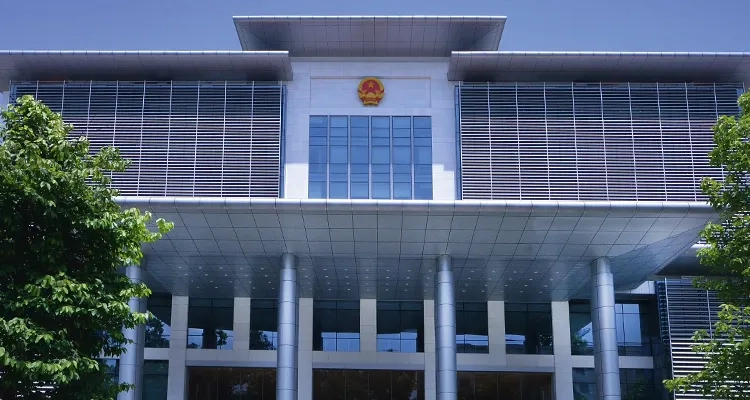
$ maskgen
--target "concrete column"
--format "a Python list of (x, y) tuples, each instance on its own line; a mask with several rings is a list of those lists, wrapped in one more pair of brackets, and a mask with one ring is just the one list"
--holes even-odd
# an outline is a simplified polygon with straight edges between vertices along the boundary
[(504, 301), (487, 301), (488, 319), (489, 345), (489, 353), (494, 365), (507, 365), (506, 357), (505, 326)]
[(186, 389), (186, 372), (186, 355), (188, 323), (189, 297), (185, 296), (173, 296), (172, 301), (169, 355), (168, 378), (168, 400), (183, 400), (187, 398)]
[(280, 286), (278, 304), (279, 308), (278, 315), (277, 376), (277, 400), (297, 400), (298, 368), (298, 300), (297, 273), (297, 261), (294, 255), (286, 253), (281, 256)]
[(298, 358), (298, 400), (312, 400), (313, 383), (312, 378), (312, 374), (313, 342), (312, 338), (313, 324), (313, 314), (314, 302), (312, 298), (299, 298), (299, 332), (306, 333), (299, 335)]
[[(132, 384), (136, 387), (126, 392), (121, 392), (118, 396), (118, 400), (141, 400), (141, 398), (144, 357), (145, 325), (140, 325), (132, 329), (124, 329), (123, 332), (125, 338), (133, 342), (124, 345), (125, 351), (119, 358), (119, 382)], [(140, 266), (127, 266), (125, 269), (126, 276), (134, 283), (142, 283), (142, 270)], [(138, 312), (143, 312), (145, 308), (145, 300), (133, 296), (129, 301), (129, 307), (131, 311)]]
[(250, 332), (250, 316), (251, 298), (243, 297), (234, 297), (233, 320), (233, 351), (245, 351), (249, 350)]
[(436, 400), (436, 356), (435, 352), (436, 348), (435, 335), (435, 300), (423, 300), (424, 320), (424, 360), (425, 366), (424, 377), (425, 381), (424, 386), (425, 396), (425, 400)]
[(554, 366), (554, 388), (556, 400), (574, 400), (573, 393), (573, 386), (572, 363), (570, 332), (569, 305), (568, 301), (554, 301), (551, 303), (553, 338)]
[(451, 265), (451, 258), (447, 255), (442, 255), (436, 260), (435, 301), (435, 331), (436, 353), (436, 400), (457, 400), (457, 368), (456, 345), (456, 323), (455, 306), (454, 283)]
[(591, 265), (592, 283), (591, 306), (594, 346), (594, 359), (597, 384), (597, 398), (601, 400), (621, 400), (619, 373), (619, 360), (617, 342), (615, 316), (615, 294), (610, 264), (610, 259), (603, 257), (593, 261)]
[(377, 328), (376, 324), (377, 318), (377, 299), (360, 299), (360, 352), (371, 352), (373, 353), (377, 351)]

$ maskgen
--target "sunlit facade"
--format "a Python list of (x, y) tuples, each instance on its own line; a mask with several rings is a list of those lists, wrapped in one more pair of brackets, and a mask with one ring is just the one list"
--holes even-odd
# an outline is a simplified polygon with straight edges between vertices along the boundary
[(699, 190), (702, 176), (721, 177), (722, 171), (708, 164), (713, 124), (719, 115), (734, 115), (750, 71), (750, 55), (735, 53), (585, 53), (498, 51), (505, 17), (234, 17), (242, 50), (204, 52), (0, 51), (0, 89), (10, 101), (27, 94), (40, 99), (91, 141), (93, 150), (113, 145), (134, 162), (126, 172), (112, 175), (123, 207), (138, 206), (175, 223), (175, 229), (159, 242), (146, 246), (143, 266), (124, 269), (131, 279), (145, 281), (156, 294), (139, 305), (155, 315), (147, 326), (125, 332), (135, 341), (120, 360), (105, 360), (115, 378), (138, 386), (121, 399), (437, 400), (513, 400), (667, 399), (661, 380), (694, 370), (682, 331), (705, 327), (716, 306), (709, 294), (693, 290), (679, 277), (701, 273), (694, 249), (700, 229), (716, 216)]

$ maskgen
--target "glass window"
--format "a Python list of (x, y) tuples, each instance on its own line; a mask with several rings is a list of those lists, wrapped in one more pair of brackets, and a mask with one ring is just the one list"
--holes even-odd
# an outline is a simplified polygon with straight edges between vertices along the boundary
[(189, 298), (188, 323), (188, 330), (187, 347), (191, 348), (231, 350), (233, 345), (233, 299), (209, 299)]
[(151, 314), (146, 326), (145, 333), (145, 347), (156, 348), (169, 348), (171, 317), (171, 295), (167, 294), (152, 294), (147, 300), (147, 309)]
[(103, 366), (104, 373), (114, 382), (118, 382), (119, 378), (119, 359), (104, 358), (106, 359), (100, 359), (100, 365)]
[(250, 322), (250, 350), (275, 350), (278, 344), (278, 333), (277, 329), (278, 319), (278, 305), (277, 300), (265, 299), (251, 299)]
[(317, 300), (314, 302), (313, 315), (313, 350), (322, 351), (358, 352), (360, 341), (359, 326), (360, 322), (359, 315), (359, 301), (329, 301)]
[(276, 400), (276, 368), (246, 368), (188, 367), (188, 399), (193, 400), (253, 399), (262, 400)]
[[(626, 369), (620, 368), (620, 378), (621, 394), (623, 399), (642, 400), (648, 400), (661, 398), (663, 397), (659, 394), (660, 390), (655, 383), (654, 374), (654, 370), (640, 369)], [(584, 400), (596, 400), (596, 375), (594, 369), (585, 368), (573, 368), (573, 376), (574, 398)]]
[(398, 352), (411, 353), (424, 351), (424, 322), (423, 303), (418, 301), (377, 301), (377, 352)]
[(353, 370), (313, 369), (313, 385), (312, 400), (363, 400), (367, 399), (388, 400), (424, 400), (424, 371), (376, 370)]
[[(309, 175), (308, 198), (397, 199), (432, 199), (432, 158), (431, 117), (385, 116), (310, 116)], [(395, 171), (384, 170), (380, 167), (393, 167)], [(403, 172), (398, 172), (396, 167), (407, 167)]]
[(551, 304), (533, 304), (505, 303), (506, 344), (506, 352), (510, 354), (553, 354)]
[(142, 400), (160, 400), (167, 399), (168, 389), (168, 361), (156, 360), (144, 360), (143, 376)]
[[(646, 302), (624, 302), (618, 301), (615, 305), (615, 321), (619, 355), (624, 356), (648, 356), (652, 354), (651, 345), (652, 341), (651, 336), (656, 330), (656, 322), (652, 320), (654, 316), (650, 311), (651, 306)], [(586, 302), (570, 302), (570, 321), (572, 354), (583, 355), (592, 355), (594, 347), (590, 303)]]
[(489, 353), (487, 302), (460, 302), (456, 304), (456, 341), (458, 353)]

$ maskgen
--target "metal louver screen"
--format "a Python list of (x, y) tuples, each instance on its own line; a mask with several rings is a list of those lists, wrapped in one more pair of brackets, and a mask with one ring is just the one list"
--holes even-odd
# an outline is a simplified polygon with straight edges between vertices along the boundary
[(128, 170), (113, 175), (113, 185), (122, 195), (143, 196), (279, 197), (284, 88), (277, 83), (233, 82), (134, 82), (98, 81), (69, 82), (15, 82), (11, 88), (11, 101), (29, 93), (55, 111), (61, 113), (64, 120), (75, 127), (71, 135), (89, 137), (92, 152), (106, 146), (114, 146), (120, 149), (122, 156), (133, 161)]
[(719, 115), (737, 115), (737, 100), (743, 89), (741, 84), (572, 83), (519, 83), (462, 84), (456, 88), (459, 120), (461, 195), (463, 199), (622, 200), (686, 201), (703, 200), (699, 185), (703, 176), (722, 177), (722, 170), (708, 166), (708, 153), (713, 145), (712, 127)]
[[(694, 343), (691, 339), (695, 331), (702, 330), (712, 333), (713, 325), (718, 319), (717, 315), (721, 304), (715, 293), (695, 288), (690, 280), (666, 279), (657, 283), (657, 291), (662, 339), (666, 348), (669, 349), (669, 361), (671, 361), (672, 377), (680, 377), (700, 371), (705, 363), (700, 355), (692, 351), (691, 347)], [(685, 400), (702, 399), (707, 398), (695, 392), (674, 393), (674, 399)]]

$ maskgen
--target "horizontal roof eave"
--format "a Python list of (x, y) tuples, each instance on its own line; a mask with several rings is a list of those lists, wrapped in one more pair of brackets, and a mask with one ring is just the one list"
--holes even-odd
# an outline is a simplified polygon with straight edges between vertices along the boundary
[(451, 55), (449, 69), (449, 80), (460, 81), (629, 81), (654, 82), (750, 82), (750, 53), (740, 52), (650, 52), (542, 51), (453, 51)]
[(111, 51), (83, 50), (0, 50), (0, 90), (6, 90), (10, 81), (29, 80), (258, 80), (275, 81), (292, 79), (291, 63), (288, 51), (135, 51), (131, 50)]
[(315, 57), (449, 57), (451, 50), (498, 50), (506, 18), (502, 16), (385, 16), (235, 16), (233, 19), (242, 48), (246, 50), (289, 50), (292, 56)]

